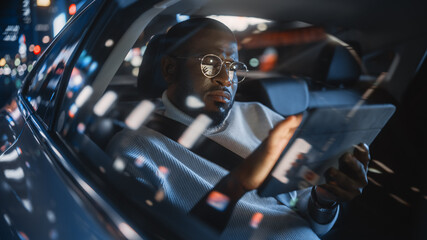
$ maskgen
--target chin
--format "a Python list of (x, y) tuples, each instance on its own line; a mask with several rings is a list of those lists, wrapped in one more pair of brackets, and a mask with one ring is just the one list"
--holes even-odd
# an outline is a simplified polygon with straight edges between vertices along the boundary
[(227, 116), (232, 106), (233, 105), (230, 106), (226, 103), (215, 102), (215, 110), (211, 109), (206, 109), (206, 110), (205, 114), (211, 118), (212, 119), (212, 123), (211, 126), (214, 127), (219, 125), (223, 123)]

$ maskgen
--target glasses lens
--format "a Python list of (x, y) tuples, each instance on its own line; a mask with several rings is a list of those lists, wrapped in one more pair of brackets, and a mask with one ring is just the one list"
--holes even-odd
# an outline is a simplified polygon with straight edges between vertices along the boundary
[(201, 68), (204, 75), (208, 77), (215, 77), (220, 72), (222, 63), (220, 58), (216, 56), (212, 55), (207, 55), (203, 57), (201, 61)]
[[(246, 77), (247, 73), (248, 72), (247, 67), (244, 63), (238, 62), (233, 62), (230, 66), (230, 73), (233, 73), (233, 79), (237, 78), (237, 80), (239, 83), (243, 81)], [(231, 79), (231, 76), (230, 77)]]

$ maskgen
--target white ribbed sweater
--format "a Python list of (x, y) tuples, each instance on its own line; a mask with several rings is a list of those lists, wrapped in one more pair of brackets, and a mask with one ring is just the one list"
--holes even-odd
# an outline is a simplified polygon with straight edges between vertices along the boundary
[[(165, 193), (165, 201), (187, 212), (229, 172), (217, 165), (195, 154), (174, 141), (148, 128), (143, 128), (137, 131), (124, 130), (114, 137), (113, 141), (114, 150), (110, 151), (114, 158), (118, 156), (133, 164), (137, 158), (144, 159), (144, 166), (127, 168), (143, 183), (155, 189), (163, 188)], [(331, 223), (324, 225), (314, 222), (308, 215), (307, 204), (310, 193), (309, 189), (301, 191), (283, 194), (276, 197), (262, 198), (257, 195), (255, 191), (248, 192), (237, 203), (227, 227), (221, 236), (225, 239), (319, 239), (316, 234), (321, 235), (330, 230), (336, 220), (337, 216)], [(266, 137), (275, 124), (284, 118), (259, 103), (247, 103), (235, 102), (224, 124), (214, 129), (208, 129), (204, 134), (213, 140), (244, 158), (248, 156)], [(165, 107), (164, 115), (186, 125), (192, 124), (193, 119), (179, 110), (168, 101), (166, 94), (162, 94)], [(257, 229), (251, 228), (249, 224), (254, 213), (263, 213), (263, 219)], [(158, 173), (158, 166), (165, 166), (169, 171), (167, 177), (163, 178)], [(290, 208), (290, 199), (296, 199), (296, 212)]]

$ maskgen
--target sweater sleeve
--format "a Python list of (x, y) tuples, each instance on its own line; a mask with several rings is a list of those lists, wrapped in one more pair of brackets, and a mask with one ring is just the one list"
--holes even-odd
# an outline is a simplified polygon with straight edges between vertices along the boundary
[(240, 184), (230, 174), (227, 175), (218, 182), (211, 191), (206, 194), (192, 209), (190, 212), (190, 214), (214, 229), (220, 233), (225, 229), (233, 211), (236, 205), (239, 200), (246, 192)]

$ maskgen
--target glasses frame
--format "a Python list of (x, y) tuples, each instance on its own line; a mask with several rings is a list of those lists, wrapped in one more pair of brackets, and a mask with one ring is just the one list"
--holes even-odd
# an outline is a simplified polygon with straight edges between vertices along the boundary
[[(173, 56), (174, 58), (183, 59), (187, 59), (194, 58), (200, 61), (200, 68), (203, 75), (208, 78), (213, 78), (217, 76), (221, 72), (223, 64), (229, 64), (228, 71), (230, 71), (231, 67), (234, 64), (238, 63), (242, 64), (245, 68), (246, 69), (246, 73), (249, 71), (247, 67), (243, 62), (237, 61), (232, 61), (224, 60), (215, 54), (207, 54), (202, 57), (183, 57)], [(220, 68), (218, 72), (214, 75), (210, 76), (204, 73), (202, 63), (206, 57), (214, 57), (218, 58), (221, 62)], [(242, 80), (236, 82), (239, 83), (243, 82), (246, 78), (246, 76), (244, 76)], [(230, 77), (228, 80), (230, 81)]]

